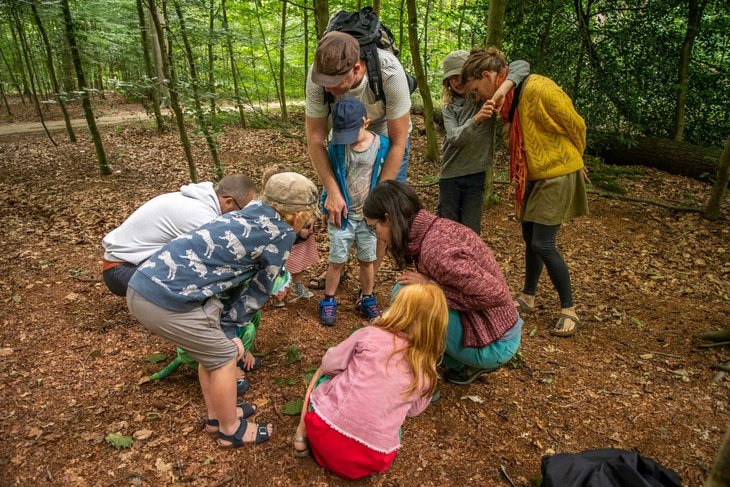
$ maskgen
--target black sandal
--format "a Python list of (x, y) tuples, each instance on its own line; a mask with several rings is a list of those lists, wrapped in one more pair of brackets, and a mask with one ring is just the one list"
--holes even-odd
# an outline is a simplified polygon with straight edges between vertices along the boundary
[[(236, 407), (242, 409), (243, 415), (238, 418), (240, 420), (244, 420), (256, 415), (257, 413), (257, 407), (253, 404), (245, 403), (237, 403)], [(208, 418), (206, 424), (206, 432), (212, 435), (216, 435), (219, 434), (219, 423), (218, 419), (212, 419)]]
[[(249, 422), (241, 420), (238, 428), (233, 435), (226, 435), (221, 432), (219, 433), (217, 442), (219, 446), (224, 449), (234, 448), (238, 448), (248, 444), (259, 444), (267, 441), (271, 438), (268, 429), (269, 423), (262, 422), (258, 423)], [(256, 436), (254, 441), (243, 441), (243, 438), (247, 430), (249, 424), (255, 425), (257, 429), (256, 432)], [(223, 443), (224, 441), (229, 443)]]

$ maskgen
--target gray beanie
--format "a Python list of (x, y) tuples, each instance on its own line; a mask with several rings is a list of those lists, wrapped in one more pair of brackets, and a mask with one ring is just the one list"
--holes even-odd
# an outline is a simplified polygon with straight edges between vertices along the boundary
[(469, 52), (462, 50), (457, 50), (447, 55), (443, 61), (443, 69), (444, 73), (443, 78), (445, 80), (452, 76), (460, 75), (464, 64), (469, 55)]

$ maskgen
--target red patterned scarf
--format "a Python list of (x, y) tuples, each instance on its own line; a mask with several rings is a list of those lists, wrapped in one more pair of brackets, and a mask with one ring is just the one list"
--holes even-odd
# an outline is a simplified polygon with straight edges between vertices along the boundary
[[(522, 205), (527, 177), (526, 153), (523, 141), (523, 136), (518, 111), (515, 110), (512, 121), (509, 128), (510, 172), (510, 182), (514, 184), (516, 209), (515, 207), (515, 215), (519, 219), (522, 213)], [(504, 124), (509, 122), (509, 114), (514, 98), (515, 87), (513, 87), (505, 97), (505, 101), (500, 112), (500, 118)]]

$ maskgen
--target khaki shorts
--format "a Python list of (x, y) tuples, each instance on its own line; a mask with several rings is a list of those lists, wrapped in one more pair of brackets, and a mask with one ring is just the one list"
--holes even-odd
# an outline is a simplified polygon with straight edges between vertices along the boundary
[(237, 357), (238, 349), (234, 343), (226, 337), (220, 326), (220, 317), (223, 307), (219, 300), (215, 298), (208, 299), (204, 304), (190, 311), (184, 312), (172, 311), (157, 305), (149, 301), (130, 287), (127, 292), (127, 302), (130, 313), (146, 328), (183, 349), (206, 369), (212, 370), (220, 367), (232, 361)]

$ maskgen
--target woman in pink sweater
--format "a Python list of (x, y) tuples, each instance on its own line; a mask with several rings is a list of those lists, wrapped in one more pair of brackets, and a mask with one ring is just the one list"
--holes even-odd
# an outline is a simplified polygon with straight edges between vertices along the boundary
[(408, 185), (394, 181), (384, 181), (373, 189), (364, 204), (364, 217), (379, 239), (388, 243), (388, 250), (401, 270), (408, 264), (415, 264), (415, 271), (405, 271), (397, 279), (400, 286), (435, 281), (445, 293), (449, 309), (447, 340), (443, 362), (447, 369), (443, 377), (453, 383), (468, 384), (484, 373), (495, 369), (511, 359), (519, 347), (523, 322), (514, 306), (508, 285), (490, 249), (477, 234), (461, 224), (434, 215), (425, 210), (418, 197)]
[(399, 293), (388, 310), (368, 326), (359, 329), (337, 346), (329, 349), (323, 357), (321, 366), (314, 375), (307, 390), (301, 417), (294, 439), (294, 455), (305, 457), (311, 452), (318, 463), (339, 476), (349, 479), (357, 479), (389, 468), (400, 445), (400, 429), (406, 417), (416, 416), (428, 406), (436, 386), (437, 378), (436, 364), (444, 349), (447, 318), (446, 298), (438, 286), (427, 283), (410, 287)]

